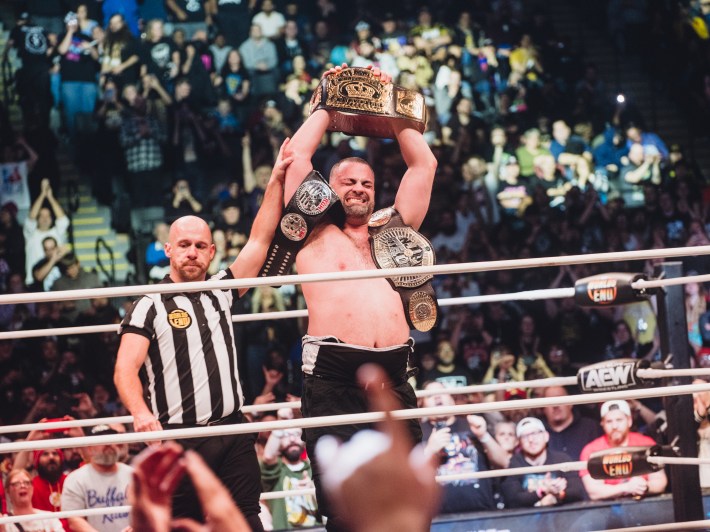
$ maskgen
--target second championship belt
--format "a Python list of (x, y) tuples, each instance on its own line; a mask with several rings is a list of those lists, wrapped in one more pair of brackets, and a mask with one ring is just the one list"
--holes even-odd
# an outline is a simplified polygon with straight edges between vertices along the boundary
[(397, 86), (390, 83), (385, 84), (367, 68), (349, 67), (338, 73), (323, 77), (313, 94), (310, 103), (310, 114), (319, 109), (326, 109), (330, 115), (329, 131), (339, 131), (349, 135), (357, 135), (371, 137), (394, 138), (393, 124), (399, 120), (423, 134), (426, 127), (427, 111), (423, 95), (416, 91)]
[(313, 229), (322, 219), (330, 209), (339, 204), (339, 198), (321, 174), (314, 170), (308, 175), (297, 189), (285, 209), (278, 228), (268, 250), (266, 259), (258, 276), (270, 276), (287, 274), (298, 253)]
[[(435, 255), (433, 247), (428, 239), (409, 226), (405, 225), (400, 215), (392, 206), (373, 213), (368, 223), (371, 243), (371, 250), (374, 261), (379, 268), (399, 268), (417, 266), (429, 266), (435, 264)], [(407, 275), (386, 279), (399, 294), (403, 303), (405, 316), (411, 328), (424, 332), (431, 330), (436, 324), (438, 316), (438, 305), (432, 282), (433, 275)]]

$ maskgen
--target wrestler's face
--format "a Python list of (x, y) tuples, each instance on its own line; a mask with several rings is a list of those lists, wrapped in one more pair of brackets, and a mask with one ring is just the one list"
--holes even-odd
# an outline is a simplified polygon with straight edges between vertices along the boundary
[(602, 420), (601, 424), (604, 432), (608, 438), (610, 443), (614, 446), (622, 445), (625, 441), (628, 435), (632, 422), (631, 418), (623, 412), (619, 410), (610, 410)]
[(210, 229), (204, 221), (194, 216), (186, 216), (175, 221), (171, 227), (168, 241), (165, 245), (165, 253), (170, 259), (170, 276), (173, 281), (178, 282), (199, 281), (204, 280), (207, 269), (215, 253), (215, 247), (212, 241)]
[(346, 218), (367, 221), (374, 210), (374, 175), (371, 169), (365, 164), (353, 162), (345, 162), (335, 169), (331, 176), (331, 185), (340, 198), (346, 214)]

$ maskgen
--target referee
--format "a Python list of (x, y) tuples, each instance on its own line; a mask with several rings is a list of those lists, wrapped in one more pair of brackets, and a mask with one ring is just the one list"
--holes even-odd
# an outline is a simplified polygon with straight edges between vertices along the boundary
[[(134, 427), (137, 432), (214, 425), (242, 423), (242, 396), (231, 317), (232, 294), (231, 290), (207, 290), (196, 292), (146, 295), (135, 302), (121, 324), (121, 340), (113, 378), (121, 400), (134, 418)], [(183, 447), (199, 452), (228, 489), (253, 530), (263, 530), (259, 517), (259, 499), (261, 491), (261, 477), (254, 446), (255, 434), (243, 434), (218, 437), (178, 440)], [(285, 170), (292, 160), (283, 158), (283, 144), (267, 187), (263, 201), (252, 228), (250, 239), (231, 266), (211, 278), (221, 280), (257, 276), (281, 216)], [(170, 260), (170, 272), (162, 282), (167, 284), (205, 280), (208, 267), (215, 254), (210, 228), (201, 218), (186, 215), (172, 223), (165, 251)], [(203, 521), (203, 514), (192, 485), (184, 479), (173, 498), (174, 515)], [(241, 295), (248, 289), (239, 289)]]

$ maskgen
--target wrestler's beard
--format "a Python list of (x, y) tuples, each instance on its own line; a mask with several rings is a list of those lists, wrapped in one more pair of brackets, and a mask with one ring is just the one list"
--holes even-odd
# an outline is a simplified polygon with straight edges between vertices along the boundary
[(363, 220), (368, 221), (374, 209), (374, 205), (370, 202), (364, 203), (358, 203), (352, 204), (344, 201), (343, 206), (346, 217), (349, 220), (357, 220), (359, 221)]

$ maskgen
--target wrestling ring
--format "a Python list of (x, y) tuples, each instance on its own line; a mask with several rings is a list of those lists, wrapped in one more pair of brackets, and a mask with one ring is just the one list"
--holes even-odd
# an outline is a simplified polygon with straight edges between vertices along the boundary
[[(710, 282), (710, 275), (682, 276), (679, 262), (669, 262), (658, 266), (653, 279), (642, 275), (607, 273), (580, 280), (572, 287), (467, 297), (440, 299), (439, 306), (482, 304), (496, 302), (573, 298), (582, 306), (622, 305), (657, 296), (662, 357), (673, 366), (662, 363), (653, 367), (626, 359), (581, 368), (577, 376), (470, 386), (454, 389), (417, 391), (418, 398), (439, 393), (456, 394), (578, 385), (583, 393), (564, 397), (537, 398), (392, 411), (394, 419), (411, 419), (433, 416), (478, 414), (561, 405), (580, 405), (607, 401), (652, 398), (676, 398), (690, 405), (689, 415), (692, 421), (692, 393), (710, 392), (710, 384), (688, 384), (690, 377), (710, 377), (710, 368), (690, 369), (687, 355), (680, 356), (679, 341), (686, 336), (686, 330), (677, 326), (680, 317), (685, 324), (685, 315), (679, 316), (672, 307), (682, 284)], [(624, 261), (654, 260), (710, 254), (710, 246), (691, 247), (454, 264), (432, 266), (339, 272), (335, 273), (280, 276), (277, 281), (280, 285), (428, 274), (436, 275)], [(356, 414), (180, 429), (71, 438), (71, 446), (66, 438), (0, 443), (0, 454), (68, 447), (83, 447), (110, 443), (119, 444), (325, 426), (377, 422), (385, 418), (383, 411)], [(687, 500), (700, 497), (699, 487), (692, 485), (697, 478), (697, 466), (710, 463), (710, 459), (698, 459), (695, 428), (676, 425), (688, 417), (678, 416), (669, 425), (670, 436), (675, 436), (674, 455), (647, 454), (646, 463), (659, 467), (668, 465), (673, 485), (673, 505), (676, 522), (619, 528), (605, 528), (614, 531), (628, 530), (649, 531), (710, 529), (710, 520), (698, 519), (698, 511)], [(36, 294), (0, 294), (0, 304), (12, 304), (112, 297), (128, 297), (149, 294), (269, 286), (274, 284), (273, 277), (235, 280), (180, 283), (179, 290), (173, 285), (152, 285), (64, 291)], [(458, 479), (489, 478), (554, 471), (576, 471), (588, 468), (588, 463), (579, 461), (553, 465), (477, 472), (436, 478), (441, 482)], [(106, 418), (25, 424), (0, 427), (0, 434), (20, 433), (36, 429), (64, 429), (112, 423), (132, 423), (131, 415)], [(4, 332), (0, 333), (0, 340), (118, 331), (118, 324)], [(285, 319), (308, 316), (306, 310), (236, 315), (231, 318), (233, 322)], [(129, 505), (87, 510), (52, 513), (53, 518), (80, 517), (130, 511)], [(605, 375), (622, 363), (631, 365), (626, 373), (634, 378), (612, 383), (590, 377), (591, 373)], [(244, 406), (245, 413), (301, 407), (299, 402)], [(315, 493), (313, 489), (262, 493), (262, 500)], [(20, 516), (0, 517), (0, 525), (46, 518), (46, 513)], [(688, 481), (688, 470), (695, 472)]]

